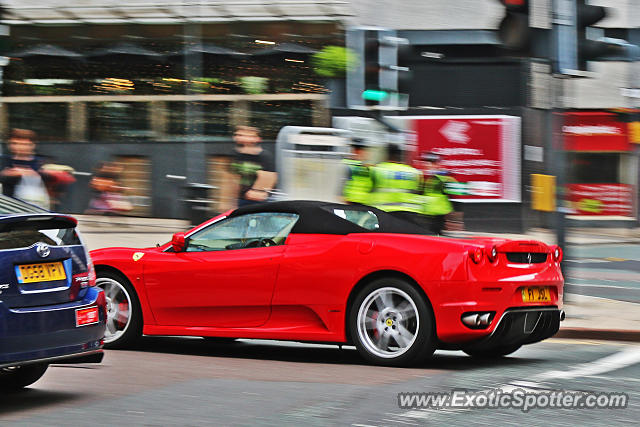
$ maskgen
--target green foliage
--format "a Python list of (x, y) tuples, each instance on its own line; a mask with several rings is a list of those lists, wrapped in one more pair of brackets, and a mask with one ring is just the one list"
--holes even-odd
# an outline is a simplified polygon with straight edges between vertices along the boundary
[(263, 77), (251, 76), (247, 76), (243, 77), (240, 77), (239, 81), (242, 88), (245, 93), (250, 94), (258, 94), (265, 93), (268, 88), (268, 79)]
[(347, 70), (353, 68), (357, 61), (357, 56), (353, 51), (341, 46), (327, 46), (312, 56), (311, 61), (315, 71), (319, 76), (329, 78), (344, 78)]

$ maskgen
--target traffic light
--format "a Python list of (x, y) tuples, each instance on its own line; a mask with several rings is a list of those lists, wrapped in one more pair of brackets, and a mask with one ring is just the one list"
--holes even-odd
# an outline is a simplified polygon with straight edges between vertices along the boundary
[(381, 105), (387, 108), (400, 108), (401, 93), (406, 100), (410, 77), (409, 68), (402, 65), (411, 50), (408, 39), (396, 37), (396, 31), (385, 29), (365, 29), (363, 50), (364, 86), (362, 97), (368, 105)]
[(601, 6), (589, 5), (585, 3), (585, 0), (577, 0), (576, 11), (577, 31), (578, 68), (585, 71), (587, 67), (586, 61), (596, 59), (609, 53), (609, 44), (595, 40), (587, 39), (589, 27), (597, 23), (606, 17), (607, 13), (605, 8)]
[(366, 105), (374, 105), (385, 98), (384, 94), (380, 92), (380, 47), (379, 30), (375, 29), (365, 29), (364, 34), (363, 61), (364, 71), (364, 90), (362, 96), (365, 101)]
[(512, 51), (524, 51), (528, 50), (530, 46), (531, 34), (529, 23), (529, 7), (528, 0), (500, 0), (505, 7), (505, 14), (498, 28), (498, 35), (503, 47)]

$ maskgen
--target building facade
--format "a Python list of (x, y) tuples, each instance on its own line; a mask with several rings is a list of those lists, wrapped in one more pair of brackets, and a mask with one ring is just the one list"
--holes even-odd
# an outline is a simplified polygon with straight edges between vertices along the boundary
[(12, 127), (33, 129), (39, 135), (39, 151), (55, 162), (68, 164), (78, 172), (77, 181), (64, 197), (62, 208), (72, 212), (82, 212), (88, 203), (90, 174), (101, 161), (117, 160), (125, 165), (122, 179), (136, 205), (134, 214), (173, 217), (183, 216), (184, 185), (191, 182), (214, 184), (212, 212), (226, 209), (232, 196), (219, 188), (226, 177), (225, 166), (232, 151), (231, 133), (235, 125), (252, 125), (260, 128), (267, 147), (284, 125), (325, 125), (329, 123), (324, 81), (314, 73), (309, 60), (312, 54), (323, 47), (343, 43), (343, 20), (351, 15), (348, 3), (337, 1), (276, 1), (267, 3), (251, 1), (199, 2), (138, 1), (130, 5), (111, 0), (82, 0), (74, 2), (34, 1), (28, 3), (5, 0), (3, 22), (10, 32), (1, 45), (9, 63), (4, 67), (0, 103), (0, 133), (5, 138)]
[[(520, 138), (521, 202), (505, 204), (464, 203), (466, 222), (470, 229), (519, 231), (536, 226), (554, 227), (556, 206), (540, 210), (532, 203), (542, 190), (534, 181), (541, 175), (553, 177), (564, 169), (564, 207), (574, 225), (597, 225), (635, 226), (638, 221), (638, 142), (633, 129), (637, 116), (640, 71), (638, 61), (613, 57), (588, 63), (588, 71), (580, 78), (556, 79), (551, 74), (550, 36), (552, 5), (551, 0), (529, 0), (529, 25), (534, 36), (528, 52), (515, 52), (506, 48), (498, 37), (497, 29), (506, 11), (499, 0), (378, 1), (350, 0), (357, 15), (352, 18), (353, 25), (366, 28), (374, 26), (395, 30), (397, 36), (408, 39), (413, 49), (413, 56), (402, 64), (412, 69), (412, 78), (407, 111), (396, 113), (401, 115), (458, 116), (503, 114), (520, 117), (522, 124)], [(626, 40), (637, 45), (640, 41), (640, 0), (594, 0), (587, 3), (607, 7), (607, 17), (589, 29), (588, 38), (608, 37)], [(384, 9), (395, 11), (382, 16), (375, 12)], [(565, 147), (557, 144), (562, 140), (566, 141)], [(553, 138), (561, 132), (563, 139)], [(349, 115), (348, 110), (336, 114)], [(608, 190), (616, 196), (604, 195)]]

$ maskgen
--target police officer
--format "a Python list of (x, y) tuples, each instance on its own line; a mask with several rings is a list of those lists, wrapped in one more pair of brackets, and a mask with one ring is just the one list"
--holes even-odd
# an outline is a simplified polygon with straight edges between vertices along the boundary
[(353, 138), (351, 143), (353, 158), (343, 160), (347, 168), (347, 174), (342, 190), (344, 202), (351, 204), (370, 204), (369, 196), (371, 191), (372, 185), (369, 166), (365, 163), (366, 157), (366, 145), (364, 140), (360, 138)]
[(422, 185), (422, 174), (419, 170), (404, 163), (401, 148), (395, 144), (388, 144), (388, 161), (380, 163), (371, 169), (371, 174), (373, 185), (371, 195), (372, 205), (380, 209), (410, 220), (414, 217), (422, 217), (423, 204), (420, 192)]
[(451, 223), (460, 229), (462, 228), (461, 212), (454, 212), (454, 205), (449, 198), (450, 195), (461, 194), (456, 188), (457, 181), (449, 175), (440, 167), (440, 156), (436, 153), (430, 152), (422, 155), (421, 159), (424, 163), (426, 174), (424, 184), (424, 200), (423, 213), (430, 217), (430, 230), (436, 234), (441, 234), (445, 227), (447, 216), (453, 217)]

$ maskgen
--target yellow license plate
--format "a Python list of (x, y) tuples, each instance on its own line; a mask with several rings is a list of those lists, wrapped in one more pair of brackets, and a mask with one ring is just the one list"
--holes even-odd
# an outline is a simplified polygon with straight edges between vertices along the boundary
[(522, 290), (522, 298), (523, 302), (544, 302), (551, 301), (550, 287), (524, 287)]
[(66, 279), (66, 274), (62, 262), (52, 262), (50, 263), (28, 264), (18, 266), (17, 276), (18, 282), (22, 284), (27, 283), (53, 281)]

